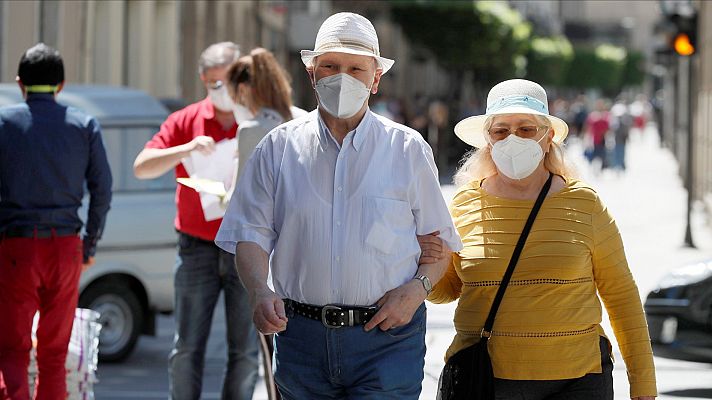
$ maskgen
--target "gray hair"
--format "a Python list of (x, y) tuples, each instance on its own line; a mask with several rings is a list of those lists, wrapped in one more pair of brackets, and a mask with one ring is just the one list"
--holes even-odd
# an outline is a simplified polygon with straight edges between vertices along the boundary
[(211, 68), (228, 66), (235, 62), (240, 56), (239, 46), (232, 42), (227, 41), (213, 44), (206, 48), (202, 53), (199, 59), (199, 73), (203, 74), (206, 70)]

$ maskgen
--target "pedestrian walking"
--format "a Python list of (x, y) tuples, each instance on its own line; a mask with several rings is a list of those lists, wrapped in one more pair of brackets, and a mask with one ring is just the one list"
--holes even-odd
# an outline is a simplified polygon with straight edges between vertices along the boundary
[[(454, 319), (456, 335), (445, 356), (447, 361), (482, 339), (486, 341), (494, 376), (495, 399), (548, 399), (613, 400), (611, 345), (601, 325), (601, 299), (605, 305), (628, 370), (631, 398), (641, 400), (656, 397), (655, 367), (646, 322), (637, 287), (629, 270), (617, 224), (593, 188), (574, 178), (560, 146), (569, 131), (566, 122), (548, 114), (546, 91), (535, 82), (516, 79), (498, 83), (488, 93), (486, 114), (470, 117), (458, 123), (455, 130), (458, 137), (479, 150), (470, 154), (456, 174), (456, 182), (460, 187), (452, 202), (451, 213), (466, 247), (453, 255), (449, 269), (428, 298), (436, 304), (459, 300)], [(495, 295), (501, 284), (506, 288), (491, 326), (485, 327)], [(534, 218), (528, 237), (522, 232), (531, 210)], [(544, 200), (538, 215), (532, 208), (539, 197)], [(514, 269), (510, 280), (505, 273), (511, 260)], [(516, 244), (522, 234), (523, 248)], [(462, 382), (475, 377), (459, 376)]]
[[(213, 242), (222, 219), (206, 220), (198, 192), (181, 184), (176, 187), (176, 213), (175, 226), (178, 233), (178, 251), (175, 270), (175, 308), (176, 330), (173, 349), (169, 357), (169, 387), (171, 399), (200, 399), (206, 346), (211, 326), (213, 313), (221, 291), (225, 294), (225, 308), (228, 356), (222, 392), (222, 399), (251, 399), (257, 378), (258, 366), (258, 338), (252, 322), (247, 294), (235, 271), (233, 255), (218, 248)], [(189, 176), (181, 160), (195, 150), (210, 155), (218, 141), (235, 138), (238, 127), (233, 114), (233, 104), (226, 87), (228, 68), (240, 57), (237, 45), (229, 41), (210, 45), (201, 55), (199, 62), (200, 78), (208, 94), (206, 98), (170, 115), (155, 135), (137, 157), (134, 165), (135, 175), (141, 179), (155, 178), (173, 169), (177, 178)]]
[[(77, 303), (80, 272), (93, 264), (97, 242), (101, 238), (110, 204), (112, 179), (98, 121), (77, 109), (58, 104), (55, 99), (65, 82), (63, 61), (60, 52), (40, 42), (26, 51), (21, 58), (16, 79), (25, 101), (21, 104), (0, 108), (0, 313), (4, 322), (0, 334), (0, 399), (30, 400), (28, 373), (33, 317), (38, 310), (40, 315), (36, 334), (38, 376), (33, 399), (44, 400), (65, 399), (67, 393), (65, 363)], [(78, 236), (83, 224), (78, 213), (87, 185), (90, 200), (83, 239)]]
[(609, 160), (607, 146), (606, 142), (611, 128), (610, 114), (607, 106), (605, 100), (600, 99), (595, 102), (595, 110), (588, 115), (585, 124), (585, 131), (588, 155), (587, 156), (589, 162), (600, 161), (596, 169), (600, 171), (609, 167)]
[(573, 101), (570, 107), (570, 111), (572, 126), (572, 132), (574, 137), (579, 137), (583, 136), (584, 132), (585, 123), (589, 113), (586, 103), (586, 98), (583, 94), (579, 94)]
[(382, 74), (387, 73), (395, 61), (380, 56), (377, 34), (369, 20), (355, 13), (338, 13), (327, 18), (318, 31), (314, 49), (300, 52), (316, 94), (319, 106), (307, 116), (280, 125), (261, 141), (248, 161), (215, 242), (225, 249), (236, 252), (238, 272), (250, 295), (255, 325), (264, 334), (275, 333), (275, 380), (284, 399), (341, 399), (350, 398), (417, 399), (421, 390), (425, 350), (425, 298), (433, 283), (438, 281), (450, 257), (418, 265), (420, 249), (416, 234), (440, 233), (424, 246), (426, 250), (433, 245), (449, 256), (449, 247), (459, 251), (461, 246), (441, 194), (431, 149), (417, 132), (371, 112), (368, 107), (369, 95), (377, 93)]
[(630, 131), (634, 124), (634, 118), (629, 110), (629, 106), (621, 99), (614, 104), (611, 108), (611, 124), (615, 142), (613, 152), (612, 163), (614, 168), (622, 172), (626, 170), (625, 153)]

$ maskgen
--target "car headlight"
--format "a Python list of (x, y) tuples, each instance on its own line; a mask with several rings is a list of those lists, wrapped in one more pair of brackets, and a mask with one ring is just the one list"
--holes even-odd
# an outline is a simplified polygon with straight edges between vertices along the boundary
[(708, 261), (684, 266), (672, 270), (659, 281), (659, 288), (663, 289), (671, 287), (688, 285), (700, 282), (712, 276), (712, 261)]

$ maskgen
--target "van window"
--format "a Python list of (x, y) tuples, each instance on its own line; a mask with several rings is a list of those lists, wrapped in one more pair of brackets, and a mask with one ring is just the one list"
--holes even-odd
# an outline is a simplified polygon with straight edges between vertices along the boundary
[(113, 176), (113, 192), (151, 191), (174, 191), (176, 183), (174, 173), (170, 171), (157, 179), (141, 180), (137, 179), (133, 173), (133, 163), (136, 157), (146, 144), (160, 128), (159, 124), (154, 126), (102, 126), (102, 137)]

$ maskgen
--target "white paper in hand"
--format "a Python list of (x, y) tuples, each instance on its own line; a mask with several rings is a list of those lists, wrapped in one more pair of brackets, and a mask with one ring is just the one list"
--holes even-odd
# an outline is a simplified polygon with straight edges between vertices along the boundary
[(176, 178), (177, 182), (193, 189), (200, 193), (210, 194), (215, 195), (221, 197), (227, 194), (226, 188), (223, 182), (220, 182), (212, 180), (199, 178)]
[(237, 144), (236, 139), (227, 139), (217, 143), (213, 152), (207, 156), (197, 151), (191, 152), (190, 156), (181, 160), (190, 177), (189, 182), (181, 178), (178, 182), (194, 189), (199, 193), (204, 216), (206, 221), (212, 221), (223, 217), (225, 212), (221, 202), (221, 196), (215, 193), (227, 193), (231, 185), (235, 168)]

